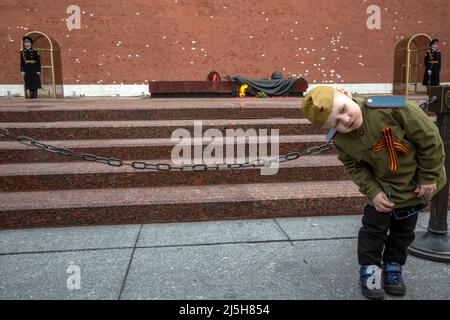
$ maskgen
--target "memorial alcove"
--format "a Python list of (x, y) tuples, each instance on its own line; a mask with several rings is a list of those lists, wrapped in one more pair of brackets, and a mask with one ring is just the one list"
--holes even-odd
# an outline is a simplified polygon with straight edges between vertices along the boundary
[(406, 95), (411, 94), (420, 94), (428, 92), (426, 86), (422, 86), (422, 82), (424, 71), (424, 60), (425, 52), (429, 49), (429, 45), (431, 38), (425, 34), (416, 34), (414, 35), (403, 39), (398, 42), (395, 48), (394, 59), (393, 93), (396, 94)]
[[(33, 41), (33, 48), (38, 51), (41, 61), (41, 73), (40, 77), (41, 81), (42, 89), (38, 90), (38, 96), (41, 98), (64, 98), (61, 58), (61, 54), (59, 45), (54, 39), (42, 32), (38, 31), (31, 31), (23, 35), (26, 36), (30, 36)], [(23, 43), (21, 40), (21, 49), (23, 49)]]

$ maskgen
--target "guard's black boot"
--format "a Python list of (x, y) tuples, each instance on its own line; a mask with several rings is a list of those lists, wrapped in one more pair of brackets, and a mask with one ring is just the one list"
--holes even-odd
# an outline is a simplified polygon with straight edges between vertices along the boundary
[(406, 294), (406, 287), (403, 279), (401, 274), (402, 272), (402, 268), (399, 264), (395, 263), (390, 263), (383, 266), (383, 270), (384, 288), (385, 292), (389, 294), (398, 296), (402, 296)]
[(373, 265), (367, 266), (361, 266), (359, 271), (360, 275), (360, 282), (362, 293), (366, 298), (371, 299), (384, 299), (384, 292), (382, 288), (381, 279), (381, 270), (379, 266)]

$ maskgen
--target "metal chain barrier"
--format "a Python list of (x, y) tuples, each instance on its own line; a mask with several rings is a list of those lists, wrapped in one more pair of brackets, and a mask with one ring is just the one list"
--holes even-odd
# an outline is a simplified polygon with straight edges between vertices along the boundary
[[(223, 163), (211, 165), (201, 164), (183, 165), (179, 166), (163, 163), (149, 163), (136, 161), (130, 162), (123, 161), (119, 159), (99, 156), (85, 153), (81, 153), (47, 144), (36, 141), (29, 137), (21, 135), (13, 137), (19, 142), (25, 145), (37, 147), (42, 150), (80, 159), (87, 161), (100, 163), (115, 167), (130, 166), (135, 169), (142, 170), (169, 171), (201, 171), (212, 170), (229, 169), (233, 170), (250, 167), (256, 168), (266, 166), (272, 163), (280, 163), (295, 160), (304, 155), (316, 155), (334, 147), (334, 143), (329, 143), (308, 148), (304, 151), (300, 152), (294, 152), (276, 157), (265, 159), (258, 158), (249, 162), (228, 164), (229, 163)], [(8, 130), (4, 128), (0, 128), (0, 138), (3, 137), (11, 136)]]
[(419, 105), (420, 106), (422, 110), (426, 111), (426, 110), (430, 104), (437, 100), (437, 98), (438, 97), (434, 96), (430, 98), (426, 101)]

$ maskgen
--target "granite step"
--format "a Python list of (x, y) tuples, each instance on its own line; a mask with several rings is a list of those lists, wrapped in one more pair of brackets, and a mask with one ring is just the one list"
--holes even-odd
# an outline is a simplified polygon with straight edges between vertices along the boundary
[[(15, 139), (15, 136), (24, 135), (32, 138), (36, 140), (61, 140), (84, 139), (131, 139), (154, 138), (167, 138), (171, 137), (173, 132), (178, 129), (185, 129), (193, 137), (195, 125), (202, 134), (209, 129), (216, 129), (226, 136), (226, 130), (241, 130), (245, 132), (250, 129), (249, 133), (257, 134), (262, 130), (267, 130), (268, 133), (275, 129), (279, 130), (279, 135), (297, 135), (326, 134), (326, 130), (320, 128), (312, 125), (307, 119), (278, 119), (213, 119), (191, 120), (168, 120), (138, 121), (70, 121), (48, 122), (6, 122), (0, 123), (0, 127), (8, 130), (10, 135), (0, 139), (3, 141), (11, 141)], [(432, 121), (436, 121), (436, 116), (431, 116)]]
[[(281, 164), (277, 175), (261, 175), (261, 168), (196, 172), (164, 172), (134, 169), (128, 166), (114, 167), (85, 161), (45, 151), (10, 140), (0, 139), (0, 229), (110, 224), (123, 224), (186, 221), (265, 218), (300, 216), (360, 214), (365, 200), (345, 173), (332, 148), (319, 156), (308, 156)], [(310, 125), (299, 110), (300, 98), (274, 99), (102, 99), (14, 101), (8, 106), (1, 100), (0, 125), (9, 128), (12, 134), (27, 135), (41, 142), (80, 152), (119, 159), (129, 162), (144, 159), (150, 163), (170, 163), (171, 153), (178, 142), (169, 138), (174, 129), (185, 128), (192, 134), (192, 119), (203, 119), (203, 131), (213, 127), (224, 133), (226, 128), (280, 129), (279, 154), (304, 151), (308, 148), (326, 143), (323, 131)], [(197, 144), (203, 151), (210, 142), (207, 138), (184, 142)], [(227, 145), (235, 145), (234, 139), (227, 139)], [(193, 157), (195, 147), (189, 146)], [(228, 155), (224, 147), (224, 155)]]
[(84, 106), (68, 105), (47, 105), (39, 106), (33, 105), (13, 107), (3, 106), (0, 111), (0, 122), (42, 122), (65, 121), (116, 121), (117, 119), (138, 120), (163, 120), (186, 119), (249, 119), (272, 118), (304, 118), (299, 108), (301, 100), (284, 104), (278, 103), (273, 105), (260, 103), (236, 102), (210, 102), (210, 104), (199, 104), (198, 99), (185, 103), (176, 99), (172, 99), (167, 105), (162, 104), (134, 105), (120, 105), (116, 106), (100, 105), (88, 105)]
[(164, 222), (215, 220), (275, 218), (301, 216), (360, 214), (365, 200), (351, 181), (344, 181), (328, 181), (242, 184), (234, 185), (170, 186), (164, 187), (97, 189), (95, 193), (88, 189), (72, 190), (17, 192), (0, 192), (0, 229), (69, 226), (120, 224), (134, 224)]
[(265, 129), (269, 132), (275, 129), (279, 130), (279, 135), (325, 134), (325, 130), (311, 124), (307, 119), (204, 119), (200, 120), (168, 120), (138, 121), (80, 121), (48, 122), (8, 122), (0, 123), (0, 128), (5, 128), (10, 132), (10, 136), (4, 137), (2, 141), (14, 140), (14, 136), (21, 135), (29, 136), (36, 140), (104, 139), (128, 139), (151, 138), (170, 138), (175, 130), (180, 129), (185, 129), (194, 137), (194, 127), (202, 134), (209, 129), (218, 129), (224, 136), (227, 129), (233, 130), (240, 129), (244, 131), (250, 130), (255, 135), (259, 133), (259, 130)]
[[(333, 180), (348, 180), (349, 178), (340, 162), (335, 155), (321, 155), (317, 156), (305, 156), (288, 162), (280, 163), (277, 171), (270, 175), (263, 175), (260, 168), (247, 168), (236, 170), (225, 169), (202, 171), (179, 171), (167, 172), (151, 170), (138, 170), (129, 166), (113, 167), (104, 164), (87, 162), (44, 163), (4, 164), (0, 165), (0, 191), (5, 192), (86, 189), (143, 187), (197, 185), (258, 183)], [(171, 160), (165, 159), (157, 162), (162, 163), (173, 164)], [(151, 163), (151, 160), (135, 160), (137, 161)]]
[[(305, 118), (299, 109), (303, 98), (263, 99), (214, 98), (196, 99), (183, 98), (177, 99), (104, 99), (86, 99), (42, 100), (30, 101), (25, 99), (0, 101), (0, 122), (42, 122), (65, 121), (114, 121), (118, 119), (135, 120), (148, 120), (200, 119), (250, 119), (273, 118)], [(419, 104), (427, 100), (426, 96), (408, 97)]]
[[(212, 149), (211, 139), (205, 138), (184, 139), (182, 145), (179, 140), (173, 141), (166, 139), (160, 138), (158, 139), (114, 139), (108, 140), (104, 139), (98, 140), (59, 140), (53, 141), (41, 140), (40, 143), (48, 144), (78, 152), (93, 154), (97, 156), (115, 158), (123, 160), (142, 159), (165, 159), (172, 158), (171, 154), (175, 146), (185, 145), (193, 157), (187, 157), (190, 159), (194, 157), (199, 159), (195, 154), (195, 149), (203, 150), (208, 146)], [(0, 141), (0, 163), (4, 164), (9, 163), (64, 162), (83, 161), (76, 158), (66, 156), (47, 151), (42, 150), (36, 147), (23, 144), (16, 141)], [(325, 135), (313, 135), (279, 136), (279, 155), (282, 155), (294, 152), (302, 152), (311, 147), (323, 144), (325, 143)], [(234, 149), (236, 155), (238, 146), (245, 146), (245, 153), (247, 157), (250, 149), (249, 144), (261, 151), (260, 146), (255, 146), (254, 142), (249, 143), (235, 142), (232, 136), (221, 139), (216, 139), (216, 143), (223, 143), (223, 157), (232, 156), (226, 153), (226, 148)], [(262, 144), (267, 146), (267, 153), (271, 155), (270, 135), (268, 137), (269, 144)], [(332, 148), (323, 154), (332, 154), (336, 151)]]

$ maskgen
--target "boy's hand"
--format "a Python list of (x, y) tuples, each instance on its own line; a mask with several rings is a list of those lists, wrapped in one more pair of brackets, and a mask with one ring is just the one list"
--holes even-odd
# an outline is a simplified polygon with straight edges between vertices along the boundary
[(436, 183), (432, 184), (426, 185), (418, 185), (415, 190), (415, 194), (416, 193), (418, 198), (420, 198), (423, 196), (428, 196), (435, 192), (436, 190)]
[(376, 210), (380, 212), (386, 212), (386, 213), (390, 212), (393, 208), (395, 204), (388, 199), (387, 195), (383, 192), (381, 191), (374, 197), (373, 202), (374, 205)]

